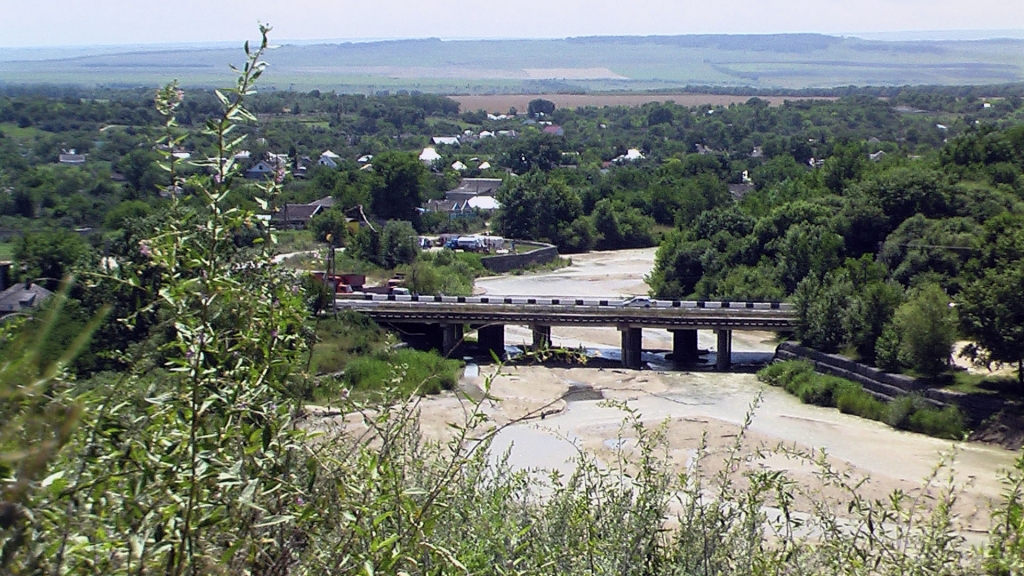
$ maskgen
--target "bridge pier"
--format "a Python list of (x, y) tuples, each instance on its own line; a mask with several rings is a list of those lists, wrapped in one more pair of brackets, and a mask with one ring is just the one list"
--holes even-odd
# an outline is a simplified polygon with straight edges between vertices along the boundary
[(494, 353), (499, 360), (504, 358), (505, 352), (505, 336), (503, 324), (492, 324), (483, 326), (478, 329), (478, 340), (479, 346), (483, 349)]
[(551, 326), (547, 325), (542, 325), (534, 324), (530, 326), (531, 328), (533, 340), (532, 343), (533, 350), (549, 347), (551, 343)]
[(621, 335), (621, 356), (623, 366), (628, 369), (640, 369), (642, 365), (641, 355), (642, 353), (642, 329), (625, 326), (620, 326), (619, 328)]
[(698, 334), (696, 329), (684, 329), (682, 330), (671, 330), (673, 337), (673, 355), (672, 360), (675, 362), (693, 362), (699, 359), (698, 340)]
[(463, 338), (463, 324), (441, 324), (441, 354), (446, 357), (450, 356), (455, 349), (461, 342)]
[(728, 370), (731, 365), (732, 339), (732, 330), (722, 329), (716, 330), (717, 338), (717, 351), (716, 368), (720, 370)]

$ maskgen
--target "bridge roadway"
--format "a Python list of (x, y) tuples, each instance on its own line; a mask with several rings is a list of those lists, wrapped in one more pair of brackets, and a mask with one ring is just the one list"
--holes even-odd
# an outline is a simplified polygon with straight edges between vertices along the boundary
[(714, 329), (718, 337), (718, 367), (725, 370), (730, 364), (732, 330), (736, 329), (757, 330), (792, 330), (797, 314), (790, 304), (775, 302), (695, 301), (659, 300), (636, 298), (627, 300), (613, 299), (546, 298), (525, 296), (497, 297), (465, 297), (363, 294), (346, 294), (336, 298), (336, 308), (358, 311), (381, 323), (397, 325), (414, 324), (439, 327), (438, 348), (446, 355), (462, 340), (463, 325), (478, 327), (479, 344), (501, 355), (504, 351), (504, 324), (530, 325), (534, 347), (545, 346), (550, 340), (551, 326), (615, 326), (620, 330), (623, 364), (631, 369), (641, 367), (642, 328), (661, 328), (673, 332), (673, 358), (678, 361), (697, 360), (697, 329)]

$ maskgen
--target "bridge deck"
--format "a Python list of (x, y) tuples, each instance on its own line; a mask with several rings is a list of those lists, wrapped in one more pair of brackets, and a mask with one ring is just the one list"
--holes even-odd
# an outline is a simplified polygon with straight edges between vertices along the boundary
[(552, 326), (614, 326), (625, 328), (785, 330), (792, 328), (797, 316), (791, 305), (774, 302), (682, 301), (651, 300), (621, 301), (610, 299), (581, 299), (514, 297), (423, 297), (395, 295), (350, 295), (336, 299), (338, 309), (350, 309), (364, 313), (378, 321), (441, 324), (459, 323), (472, 324), (532, 324)]

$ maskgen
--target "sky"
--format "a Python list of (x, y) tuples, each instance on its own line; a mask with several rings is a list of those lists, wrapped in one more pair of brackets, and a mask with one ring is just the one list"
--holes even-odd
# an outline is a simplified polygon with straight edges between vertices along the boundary
[(194, 43), (233, 41), (255, 37), (258, 20), (271, 25), (273, 40), (354, 40), (407, 38), (557, 38), (593, 35), (753, 34), (806, 32), (847, 35), (904, 31), (1001, 30), (1024, 28), (1024, 0), (519, 0), (515, 2), (485, 0), (116, 0), (0, 0), (0, 47), (36, 47), (133, 44)]

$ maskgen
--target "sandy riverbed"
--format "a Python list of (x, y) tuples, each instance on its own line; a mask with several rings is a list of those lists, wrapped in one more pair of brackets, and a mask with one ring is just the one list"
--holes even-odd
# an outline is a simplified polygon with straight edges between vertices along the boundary
[[(626, 413), (602, 400), (565, 400), (566, 393), (585, 385), (604, 398), (628, 405), (649, 428), (665, 427), (664, 447), (671, 466), (682, 472), (704, 440), (706, 444), (705, 472), (716, 473), (741, 432), (746, 434), (739, 452), (742, 467), (784, 470), (803, 494), (797, 505), (808, 510), (812, 499), (842, 502), (846, 496), (841, 489), (825, 485), (820, 478), (821, 468), (801, 459), (786, 456), (787, 451), (815, 454), (824, 449), (828, 463), (854, 480), (868, 477), (859, 494), (872, 499), (883, 498), (896, 488), (913, 495), (921, 494), (922, 482), (930, 476), (944, 456), (954, 456), (953, 464), (940, 478), (952, 477), (963, 490), (954, 510), (968, 532), (980, 533), (988, 528), (990, 506), (1001, 495), (1000, 470), (1011, 467), (1015, 454), (989, 445), (970, 443), (954, 443), (892, 429), (882, 424), (842, 414), (838, 411), (805, 405), (777, 389), (763, 387), (752, 374), (693, 372), (632, 371), (608, 368), (553, 368), (527, 366), (502, 368), (496, 376), (483, 366), (480, 376), (462, 381), (471, 390), (484, 387), (490, 379), (489, 396), (482, 407), (492, 426), (504, 426), (494, 439), (493, 454), (509, 451), (511, 464), (524, 468), (545, 468), (571, 472), (580, 449), (607, 463), (615, 462), (621, 446), (630, 454), (636, 434), (624, 426)], [(450, 436), (449, 422), (462, 422), (471, 401), (450, 392), (421, 403), (421, 428), (428, 437), (441, 440)], [(760, 397), (748, 429), (742, 429), (745, 416)]]

